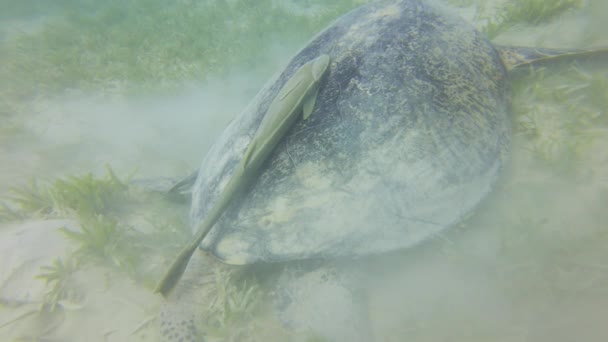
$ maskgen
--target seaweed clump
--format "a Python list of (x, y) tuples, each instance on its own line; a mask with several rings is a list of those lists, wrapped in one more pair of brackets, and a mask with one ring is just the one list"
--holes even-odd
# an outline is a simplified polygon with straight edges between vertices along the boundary
[(498, 11), (496, 15), (488, 18), (486, 25), (482, 27), (482, 31), (490, 38), (494, 38), (505, 31), (519, 24), (529, 25), (533, 26), (548, 22), (568, 11), (580, 8), (583, 4), (583, 0), (518, 0), (506, 2)]
[(3, 203), (0, 213), (0, 219), (7, 220), (31, 217), (41, 217), (45, 218), (56, 217), (71, 217), (79, 215), (83, 217), (89, 217), (96, 214), (105, 214), (118, 207), (126, 198), (128, 188), (114, 173), (110, 167), (106, 166), (106, 177), (98, 178), (89, 173), (83, 176), (70, 176), (64, 179), (58, 179), (50, 185), (41, 184), (37, 179), (31, 179), (28, 185), (16, 186), (11, 188)]
[[(1, 202), (0, 217), (2, 221), (21, 220), (31, 218), (65, 218), (74, 220), (78, 223), (77, 228), (62, 227), (60, 231), (70, 240), (76, 244), (75, 256), (80, 260), (99, 262), (122, 271), (147, 286), (152, 286), (158, 276), (157, 271), (151, 270), (150, 265), (164, 254), (169, 254), (189, 237), (189, 229), (182, 214), (174, 212), (175, 207), (168, 199), (132, 189), (126, 182), (118, 178), (111, 168), (107, 165), (105, 177), (97, 177), (90, 173), (80, 176), (71, 176), (45, 184), (33, 178), (28, 185), (13, 187)], [(144, 223), (138, 228), (128, 222), (140, 205), (144, 197), (149, 209), (142, 212)], [(63, 264), (56, 264), (56, 270), (60, 269)], [(51, 286), (58, 286), (58, 282)]]

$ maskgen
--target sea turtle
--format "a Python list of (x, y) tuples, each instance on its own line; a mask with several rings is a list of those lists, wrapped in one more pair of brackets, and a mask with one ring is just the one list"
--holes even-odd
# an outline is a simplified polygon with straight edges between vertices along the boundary
[[(310, 41), (277, 76), (269, 81), (241, 114), (224, 131), (202, 162), (192, 189), (191, 219), (198, 238), (183, 252), (157, 289), (167, 298), (161, 317), (161, 336), (166, 341), (196, 340), (196, 296), (204, 271), (204, 252), (227, 264), (287, 263), (296, 260), (344, 260), (410, 247), (450, 227), (469, 214), (492, 189), (508, 156), (511, 137), (510, 98), (508, 72), (517, 66), (560, 57), (593, 54), (601, 51), (557, 50), (494, 46), (486, 37), (459, 18), (423, 0), (389, 0), (370, 3), (346, 13)], [(287, 295), (277, 295), (282, 312), (330, 340), (369, 339), (349, 332), (361, 319), (354, 306), (347, 279), (334, 266), (327, 268), (320, 262), (308, 273), (288, 272), (277, 286), (290, 289)], [(292, 279), (307, 286), (295, 288)], [(298, 304), (307, 308), (294, 314)], [(296, 123), (279, 126), (284, 119)], [(297, 119), (302, 111), (307, 118)], [(336, 319), (328, 323), (324, 316)]]

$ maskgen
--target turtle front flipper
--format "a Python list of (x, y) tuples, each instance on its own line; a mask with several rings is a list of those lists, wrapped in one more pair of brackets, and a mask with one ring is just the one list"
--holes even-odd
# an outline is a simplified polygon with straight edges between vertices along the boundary
[(509, 46), (495, 46), (505, 66), (508, 71), (520, 66), (549, 62), (567, 60), (576, 60), (592, 58), (608, 58), (608, 47), (593, 48), (587, 49), (562, 49), (540, 48), (527, 47)]

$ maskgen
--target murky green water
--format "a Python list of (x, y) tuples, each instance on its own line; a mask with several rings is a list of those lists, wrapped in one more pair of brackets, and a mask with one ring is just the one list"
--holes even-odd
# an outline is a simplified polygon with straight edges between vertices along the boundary
[[(139, 0), (106, 2), (66, 0), (51, 3), (40, 1), (0, 2), (0, 196), (5, 206), (0, 209), (0, 340), (109, 341), (157, 340), (156, 316), (161, 300), (150, 291), (179, 246), (188, 238), (187, 206), (126, 185), (131, 178), (181, 177), (193, 170), (230, 119), (244, 107), (262, 85), (309, 38), (342, 13), (366, 1), (221, 1), (175, 1)], [(514, 138), (511, 162), (496, 190), (470, 218), (448, 233), (416, 249), (374, 259), (371, 263), (370, 320), (378, 341), (604, 341), (608, 334), (603, 318), (608, 315), (608, 111), (608, 60), (589, 63), (565, 63), (517, 73), (513, 76)], [(481, 29), (486, 28), (499, 44), (557, 47), (607, 46), (608, 6), (605, 1), (516, 1), (517, 7), (501, 11), (502, 1), (447, 1), (455, 11)], [(289, 339), (252, 303), (233, 313), (235, 318), (209, 334), (219, 339), (244, 335), (243, 340)], [(218, 270), (217, 285), (226, 301), (247, 291), (252, 285), (232, 284), (225, 270)], [(253, 291), (263, 302), (264, 288)]]

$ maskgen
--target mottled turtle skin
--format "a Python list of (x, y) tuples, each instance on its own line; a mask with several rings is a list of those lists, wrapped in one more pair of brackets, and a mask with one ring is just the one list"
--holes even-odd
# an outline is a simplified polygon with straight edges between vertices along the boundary
[(465, 22), (419, 0), (374, 2), (345, 14), (306, 45), (277, 77), (269, 82), (251, 103), (226, 129), (203, 161), (193, 192), (192, 217), (193, 227), (203, 219), (243, 156), (254, 133), (274, 96), (300, 66), (324, 53), (331, 57), (329, 70), (321, 84), (315, 108), (309, 119), (298, 121), (278, 145), (261, 170), (257, 179), (247, 192), (230, 206), (202, 243), (203, 248), (225, 263), (242, 265), (260, 262), (277, 262), (297, 259), (360, 256), (408, 247), (451, 226), (472, 210), (491, 189), (503, 164), (510, 140), (509, 86), (505, 67), (491, 42)]
[[(252, 185), (232, 203), (202, 243), (200, 248), (225, 263), (239, 265), (309, 259), (349, 258), (381, 253), (411, 246), (452, 226), (473, 210), (490, 191), (500, 172), (510, 145), (510, 95), (506, 68), (492, 43), (465, 22), (423, 1), (404, 0), (369, 3), (342, 16), (308, 43), (279, 74), (269, 81), (250, 104), (226, 129), (204, 159), (193, 191), (191, 216), (194, 229), (204, 218), (242, 158), (262, 118), (276, 94), (298, 68), (322, 54), (331, 56), (330, 66), (321, 83), (314, 111), (307, 120), (298, 120), (266, 161)], [(194, 339), (194, 328), (190, 323), (193, 307), (199, 306), (196, 289), (203, 275), (201, 253), (197, 253), (167, 303), (161, 322), (167, 332), (162, 338), (173, 341)], [(351, 337), (330, 334), (329, 338), (347, 340)]]

